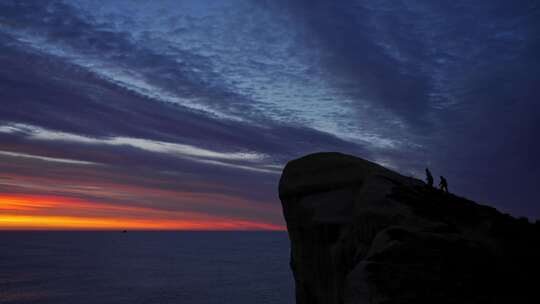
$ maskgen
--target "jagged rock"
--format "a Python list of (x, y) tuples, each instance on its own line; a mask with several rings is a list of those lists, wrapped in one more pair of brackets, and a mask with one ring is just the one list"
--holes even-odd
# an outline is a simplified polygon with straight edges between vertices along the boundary
[(338, 153), (317, 153), (289, 162), (285, 168), (279, 184), (279, 191), (291, 243), (291, 267), (295, 279), (297, 304), (404, 303), (537, 303), (539, 297), (535, 294), (537, 285), (539, 242), (537, 225), (517, 220), (494, 209), (426, 186), (422, 181), (403, 176), (366, 160)]

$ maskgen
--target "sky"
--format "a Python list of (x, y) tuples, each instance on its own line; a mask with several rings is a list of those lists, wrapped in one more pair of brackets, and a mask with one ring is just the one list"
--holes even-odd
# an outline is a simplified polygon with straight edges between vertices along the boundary
[(540, 176), (540, 1), (403, 1), (241, 0), (221, 1), (199, 0), (37, 1), (1, 0), (0, 5), (0, 229), (172, 229), (283, 230), (284, 223), (276, 186), (286, 161), (314, 152), (337, 151), (355, 155), (421, 179), (427, 166), (435, 176), (444, 175), (449, 182), (450, 191), (517, 216), (540, 218), (539, 182)]

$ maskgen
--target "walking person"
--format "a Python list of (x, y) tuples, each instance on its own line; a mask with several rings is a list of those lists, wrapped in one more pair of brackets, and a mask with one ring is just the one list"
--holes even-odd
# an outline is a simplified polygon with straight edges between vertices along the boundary
[(448, 184), (446, 179), (442, 176), (440, 176), (440, 181), (439, 185), (441, 190), (445, 191), (446, 193), (450, 192), (448, 190)]
[(433, 177), (429, 169), (427, 168), (425, 169), (426, 173), (426, 180), (427, 184), (430, 188), (433, 187), (434, 178)]

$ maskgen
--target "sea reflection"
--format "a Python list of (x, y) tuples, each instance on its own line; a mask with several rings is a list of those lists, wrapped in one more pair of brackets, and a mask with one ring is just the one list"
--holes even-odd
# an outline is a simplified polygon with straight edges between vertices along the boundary
[(0, 232), (0, 304), (63, 304), (87, 304), (179, 303), (202, 304), (241, 303), (281, 304), (294, 303), (292, 276), (288, 267), (289, 242), (286, 233), (279, 232), (46, 232)]

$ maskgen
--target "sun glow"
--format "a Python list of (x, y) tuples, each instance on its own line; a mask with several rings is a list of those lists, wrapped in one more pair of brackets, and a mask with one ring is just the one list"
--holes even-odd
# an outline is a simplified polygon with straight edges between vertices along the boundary
[(210, 222), (188, 221), (174, 221), (168, 220), (152, 221), (140, 219), (112, 218), (76, 217), (63, 216), (29, 215), (11, 215), (0, 215), (0, 229), (11, 230), (120, 230), (124, 229), (137, 230), (284, 230), (280, 226), (268, 224), (245, 221), (232, 221)]
[(202, 213), (156, 210), (151, 208), (127, 206), (121, 206), (109, 204), (89, 202), (78, 199), (59, 197), (45, 197), (21, 195), (5, 195), (0, 197), (0, 230), (122, 230), (126, 229), (133, 230), (284, 230), (283, 226), (239, 219), (212, 216)]

